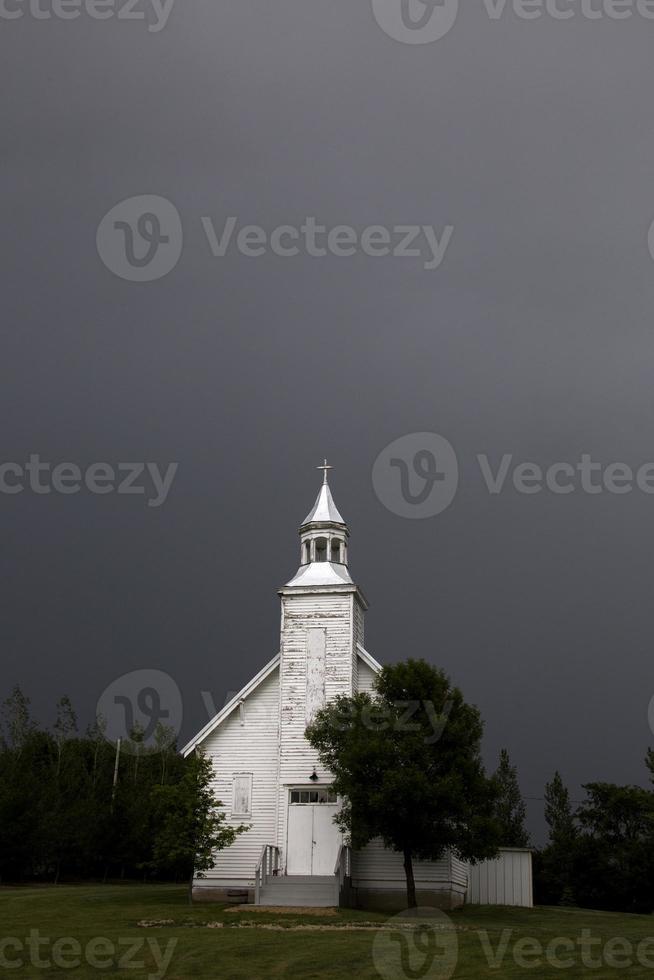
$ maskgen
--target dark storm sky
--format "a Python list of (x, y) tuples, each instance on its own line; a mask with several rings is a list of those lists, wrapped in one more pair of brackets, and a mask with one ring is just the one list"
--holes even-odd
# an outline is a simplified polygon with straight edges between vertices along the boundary
[[(382, 663), (419, 655), (445, 668), (486, 718), (485, 755), (492, 767), (501, 746), (509, 747), (527, 796), (538, 797), (557, 766), (578, 798), (583, 780), (643, 781), (653, 674), (654, 497), (643, 494), (488, 494), (474, 457), (576, 463), (584, 451), (602, 463), (653, 461), (654, 269), (646, 238), (654, 215), (653, 20), (522, 20), (509, 11), (494, 22), (480, 3), (465, 3), (451, 32), (434, 44), (403, 45), (380, 30), (368, 1), (177, 0), (164, 29), (152, 34), (141, 21), (20, 19), (0, 22), (2, 187), (2, 460), (24, 462), (32, 452), (51, 462), (178, 461), (171, 494), (159, 509), (138, 496), (1, 494), (2, 695), (19, 682), (42, 720), (50, 720), (57, 695), (69, 693), (86, 723), (104, 687), (125, 672), (152, 666), (173, 675), (184, 695), (184, 740), (207, 721), (201, 691), (210, 691), (219, 706), (279, 649), (278, 589), (297, 569), (297, 528), (317, 493), (323, 454), (334, 464), (331, 487), (351, 530), (351, 572), (370, 600), (366, 645)], [(456, 229), (441, 267), (428, 271), (417, 258), (211, 255), (200, 218), (210, 216), (219, 231), (228, 216), (269, 229), (313, 216), (328, 226), (428, 224)], [(371, 487), (371, 465), (384, 446), (404, 433), (439, 432), (454, 444), (460, 464), (459, 492), (449, 509), (430, 520), (404, 520), (383, 507)], [(182, 257), (166, 278), (144, 283), (122, 280), (102, 265), (95, 247), (98, 222), (117, 202), (141, 193), (161, 195), (176, 204), (185, 230)], [(533, 803), (530, 822), (538, 828), (540, 803)]]

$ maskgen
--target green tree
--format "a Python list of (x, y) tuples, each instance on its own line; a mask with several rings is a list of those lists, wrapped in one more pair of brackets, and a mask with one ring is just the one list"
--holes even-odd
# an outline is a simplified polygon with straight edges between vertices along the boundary
[(403, 854), (408, 908), (417, 907), (413, 865), (414, 859), (439, 860), (448, 850), (471, 863), (496, 855), (499, 842), (499, 829), (493, 813), (496, 792), (495, 783), (485, 776), (480, 753), (482, 723), (478, 709), (466, 703), (460, 690), (452, 685), (445, 674), (421, 659), (384, 667), (375, 682), (375, 698), (362, 692), (351, 697), (341, 696), (319, 711), (305, 735), (319, 754), (322, 764), (334, 775), (334, 789), (344, 800), (336, 821), (357, 849), (380, 836), (385, 846)]
[(546, 822), (548, 826), (548, 845), (535, 856), (534, 863), (535, 887), (538, 901), (543, 904), (574, 904), (576, 897), (575, 876), (574, 869), (578, 852), (578, 832), (568, 790), (563, 781), (560, 773), (556, 771), (551, 781), (546, 783), (544, 795), (545, 804), (544, 809)]
[(197, 750), (188, 760), (182, 778), (175, 785), (156, 785), (151, 791), (154, 804), (155, 822), (151, 866), (160, 871), (186, 872), (189, 877), (189, 902), (192, 902), (192, 886), (194, 875), (201, 879), (214, 863), (214, 851), (229, 847), (238, 836), (249, 828), (243, 825), (235, 827), (229, 825), (211, 788), (213, 769), (211, 760)]
[(575, 814), (582, 830), (575, 848), (574, 875), (576, 893), (580, 904), (590, 907), (635, 912), (651, 912), (654, 906), (654, 793), (635, 785), (622, 786), (600, 782), (584, 785), (588, 797)]
[(649, 771), (650, 775), (650, 781), (654, 784), (654, 749), (650, 748), (647, 750), (646, 761), (646, 765)]
[(654, 811), (654, 797), (649, 791), (637, 786), (622, 786), (601, 782), (595, 782), (584, 785), (588, 797), (577, 811), (577, 817), (581, 826), (591, 835), (610, 844), (622, 844), (626, 842), (643, 840), (652, 834)]
[(57, 746), (57, 776), (59, 776), (61, 765), (63, 751), (65, 743), (73, 737), (77, 732), (77, 719), (69, 697), (64, 694), (57, 703), (57, 713), (56, 720), (53, 727)]
[(48, 795), (51, 779), (54, 748), (51, 736), (33, 728), (13, 745), (5, 747), (0, 757), (0, 881), (21, 881), (30, 876), (44, 874), (47, 869), (48, 854), (42, 831), (48, 812)]
[(560, 846), (566, 846), (576, 837), (576, 832), (569, 793), (558, 770), (556, 770), (552, 779), (545, 787), (545, 805), (544, 809), (545, 819), (549, 829), (549, 841), (551, 845)]
[(498, 795), (495, 806), (495, 815), (501, 827), (502, 845), (508, 847), (529, 847), (529, 835), (525, 827), (526, 811), (525, 805), (521, 795), (516, 768), (511, 763), (507, 749), (502, 749), (500, 753), (500, 763), (493, 777), (497, 785)]
[(2, 727), (4, 740), (14, 750), (19, 751), (31, 734), (35, 731), (36, 727), (30, 716), (30, 699), (25, 696), (19, 686), (15, 686), (10, 697), (3, 702), (2, 715)]
[(111, 797), (116, 749), (103, 735), (105, 725), (101, 718), (82, 736), (78, 735), (75, 714), (69, 698), (63, 697), (58, 701), (56, 719), (51, 732), (40, 729), (30, 718), (29, 701), (17, 687), (1, 707), (2, 731), (0, 738), (0, 882), (31, 880), (102, 877), (118, 874), (122, 877), (139, 877), (152, 860), (153, 838), (157, 823), (152, 792), (154, 785), (174, 785), (181, 780), (187, 765), (176, 751), (171, 732), (158, 730), (154, 746), (144, 746), (138, 734), (121, 757), (118, 790), (113, 809)]
[(0, 881), (19, 881), (43, 868), (43, 847), (40, 838), (40, 829), (45, 810), (43, 803), (49, 776), (51, 755), (51, 738), (38, 730), (30, 715), (30, 702), (17, 685), (2, 705), (1, 720), (2, 732), (0, 762)]

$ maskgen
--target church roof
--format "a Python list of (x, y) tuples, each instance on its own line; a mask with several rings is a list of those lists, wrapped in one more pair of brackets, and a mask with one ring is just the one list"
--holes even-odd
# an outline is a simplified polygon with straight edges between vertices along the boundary
[[(259, 687), (261, 683), (279, 667), (281, 657), (279, 653), (270, 660), (259, 673), (234, 696), (230, 700), (181, 751), (182, 756), (186, 757), (203, 742), (205, 738), (215, 730), (222, 722), (228, 718), (238, 705), (242, 702)], [(359, 657), (377, 674), (382, 668), (380, 664), (365, 649), (361, 644), (357, 642), (356, 648)]]
[(287, 583), (285, 587), (299, 586), (306, 587), (325, 585), (333, 585), (354, 584), (350, 576), (346, 565), (323, 561), (314, 562), (300, 566), (295, 576)]
[(279, 666), (281, 653), (277, 653), (239, 692), (230, 699), (227, 703), (181, 751), (182, 756), (186, 757), (217, 727), (231, 714), (233, 710), (269, 676)]
[(325, 481), (322, 485), (312, 509), (302, 523), (302, 526), (315, 522), (326, 523), (335, 523), (345, 526), (345, 522), (334, 502), (328, 483)]

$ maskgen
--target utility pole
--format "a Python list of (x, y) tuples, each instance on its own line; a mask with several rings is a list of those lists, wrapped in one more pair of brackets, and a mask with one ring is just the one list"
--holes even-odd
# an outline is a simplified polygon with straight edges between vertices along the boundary
[(119, 737), (116, 744), (116, 752), (111, 799), (110, 813), (113, 814), (113, 812), (115, 797), (118, 780), (120, 754), (121, 748), (121, 738)]

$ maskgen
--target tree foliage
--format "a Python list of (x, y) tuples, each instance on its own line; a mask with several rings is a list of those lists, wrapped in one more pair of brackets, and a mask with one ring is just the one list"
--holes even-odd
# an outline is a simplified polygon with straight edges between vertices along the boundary
[[(584, 784), (585, 800), (573, 811), (568, 792), (558, 771), (545, 789), (545, 814), (549, 829), (549, 843), (537, 854), (535, 882), (536, 900), (544, 904), (574, 904), (590, 908), (648, 913), (654, 911), (654, 792), (639, 786), (596, 782)], [(646, 764), (652, 759), (649, 751)]]
[(214, 865), (214, 851), (230, 846), (239, 834), (249, 829), (245, 824), (235, 827), (228, 824), (211, 789), (213, 770), (211, 760), (198, 751), (191, 757), (180, 780), (174, 784), (162, 784), (154, 787), (153, 796), (156, 819), (156, 828), (153, 840), (152, 866), (158, 870), (179, 869), (180, 873), (190, 868), (189, 901), (193, 877), (204, 877), (204, 873)]
[(654, 751), (651, 747), (647, 750), (645, 762), (650, 774), (650, 782), (654, 783)]
[[(181, 759), (168, 731), (157, 732), (153, 748), (145, 747), (137, 731), (120, 754), (117, 785), (114, 792), (113, 782), (116, 747), (103, 737), (101, 720), (83, 734), (78, 733), (75, 713), (68, 697), (60, 698), (52, 731), (41, 730), (31, 718), (29, 701), (17, 687), (2, 706), (0, 737), (0, 882), (26, 882), (32, 880), (93, 879), (149, 877), (188, 880), (194, 864), (192, 841), (197, 843), (200, 866), (206, 866), (209, 845), (217, 847), (230, 840), (230, 831), (220, 832), (219, 802), (212, 797), (207, 781), (208, 763)], [(183, 826), (187, 814), (190, 822)]]
[(482, 723), (478, 710), (465, 702), (459, 688), (453, 687), (445, 674), (421, 659), (384, 667), (375, 682), (375, 697), (362, 693), (350, 697), (341, 696), (320, 711), (305, 736), (318, 751), (322, 764), (334, 774), (334, 788), (344, 801), (337, 820), (355, 847), (361, 847), (376, 837), (403, 855), (409, 908), (416, 905), (413, 859), (439, 860), (448, 850), (471, 862), (495, 855), (499, 842), (499, 828), (493, 816), (495, 784), (485, 776), (480, 753)]
[(497, 797), (495, 805), (495, 814), (501, 829), (501, 841), (503, 846), (507, 847), (524, 848), (529, 846), (529, 835), (525, 827), (526, 810), (519, 786), (517, 771), (511, 764), (508, 751), (501, 749), (499, 765), (494, 775), (494, 779), (497, 787)]
[(549, 840), (551, 845), (567, 845), (577, 835), (568, 788), (564, 785), (561, 775), (557, 769), (552, 779), (545, 787), (545, 818), (549, 832)]

